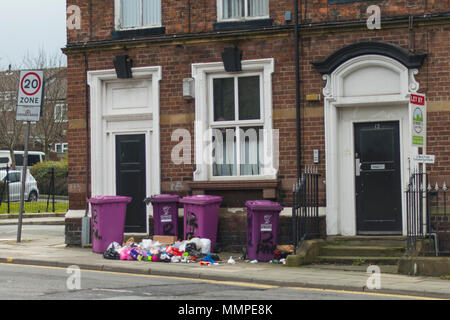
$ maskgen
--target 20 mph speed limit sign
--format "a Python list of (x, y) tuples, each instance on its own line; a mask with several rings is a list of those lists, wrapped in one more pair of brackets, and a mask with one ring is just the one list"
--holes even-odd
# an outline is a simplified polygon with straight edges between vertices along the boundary
[(43, 71), (39, 70), (20, 71), (19, 88), (18, 94), (17, 107), (16, 120), (23, 121), (39, 121), (43, 99), (44, 79), (44, 75)]

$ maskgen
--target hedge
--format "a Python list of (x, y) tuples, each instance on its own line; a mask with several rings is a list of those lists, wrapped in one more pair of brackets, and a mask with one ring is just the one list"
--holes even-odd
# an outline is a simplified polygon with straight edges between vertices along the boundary
[(30, 168), (30, 172), (37, 181), (40, 194), (50, 194), (51, 192), (50, 188), (51, 184), (52, 168), (54, 168), (54, 179), (55, 195), (68, 195), (68, 186), (67, 182), (68, 178), (68, 163), (66, 159), (58, 161), (47, 161), (35, 164), (34, 166)]

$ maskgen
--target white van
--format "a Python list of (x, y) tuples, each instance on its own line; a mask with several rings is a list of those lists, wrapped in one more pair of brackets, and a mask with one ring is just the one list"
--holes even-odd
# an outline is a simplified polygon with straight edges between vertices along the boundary
[[(30, 167), (37, 163), (46, 161), (45, 160), (45, 154), (44, 152), (36, 151), (28, 151), (28, 167)], [(11, 167), (12, 163), (9, 150), (0, 150), (0, 168), (7, 166)], [(22, 150), (17, 150), (19, 151), (14, 151), (14, 155), (16, 164), (16, 169), (19, 169), (23, 167), (23, 158), (24, 151)]]

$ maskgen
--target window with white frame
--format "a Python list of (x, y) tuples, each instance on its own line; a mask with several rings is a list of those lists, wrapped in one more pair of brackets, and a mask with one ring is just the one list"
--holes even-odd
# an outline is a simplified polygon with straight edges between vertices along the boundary
[(54, 118), (55, 122), (66, 122), (68, 121), (67, 110), (67, 104), (55, 104), (54, 107)]
[(157, 27), (161, 26), (161, 0), (115, 0), (116, 8), (116, 28), (119, 29), (144, 28)]
[(261, 74), (253, 74), (211, 77), (212, 84), (212, 99), (211, 110), (212, 120), (210, 126), (212, 135), (213, 155), (212, 176), (230, 176), (259, 175), (261, 171), (264, 131), (264, 122), (261, 111)]
[(218, 21), (235, 20), (255, 19), (268, 18), (269, 16), (269, 0), (217, 0), (218, 16)]
[(57, 153), (65, 153), (68, 149), (68, 143), (55, 143), (54, 147), (54, 151)]
[(194, 174), (194, 180), (215, 180), (248, 178), (253, 179), (272, 179), (276, 177), (275, 162), (274, 130), (272, 128), (272, 98), (271, 75), (273, 71), (273, 59), (242, 61), (243, 72), (230, 74), (224, 71), (222, 63), (199, 64), (193, 65), (193, 75), (196, 80), (196, 162), (197, 168)]

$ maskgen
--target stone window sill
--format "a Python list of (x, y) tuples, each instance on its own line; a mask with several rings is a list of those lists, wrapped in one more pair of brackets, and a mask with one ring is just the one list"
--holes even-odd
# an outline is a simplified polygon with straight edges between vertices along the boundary
[(279, 180), (233, 180), (231, 181), (194, 181), (188, 183), (193, 195), (208, 194), (209, 191), (225, 191), (256, 190), (262, 190), (264, 199), (276, 199), (276, 193), (279, 182)]
[(273, 24), (273, 19), (259, 19), (255, 20), (234, 21), (224, 22), (218, 22), (214, 23), (213, 28), (216, 31), (234, 30), (245, 29), (254, 29), (266, 27), (271, 27)]
[(154, 28), (145, 28), (137, 29), (119, 30), (115, 30), (111, 32), (112, 39), (115, 40), (128, 39), (137, 37), (141, 37), (166, 34), (165, 33), (165, 27), (158, 27)]

